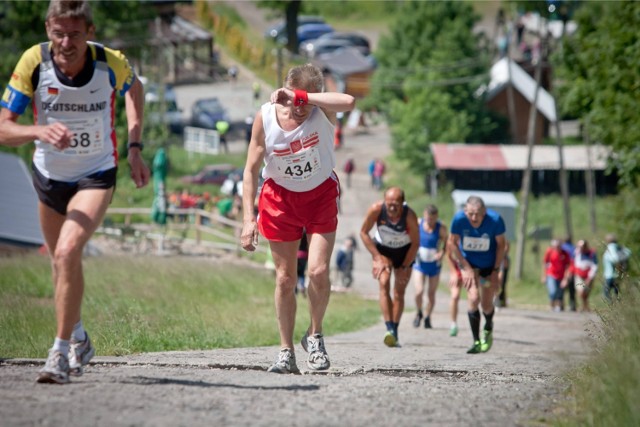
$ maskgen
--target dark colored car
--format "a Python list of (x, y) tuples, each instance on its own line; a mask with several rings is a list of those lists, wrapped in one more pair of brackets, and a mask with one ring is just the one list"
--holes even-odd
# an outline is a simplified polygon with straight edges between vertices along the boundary
[(343, 40), (324, 39), (318, 38), (320, 39), (311, 40), (302, 44), (301, 46), (300, 53), (305, 56), (309, 58), (314, 58), (320, 55), (331, 53), (344, 48), (353, 47), (350, 42)]
[(331, 40), (336, 41), (340, 40), (348, 42), (352, 46), (359, 50), (364, 56), (368, 56), (371, 52), (369, 39), (364, 36), (358, 33), (352, 32), (333, 32), (322, 35), (315, 42), (321, 43), (326, 43)]
[(181, 177), (180, 181), (185, 184), (209, 184), (222, 185), (230, 174), (231, 173), (237, 170), (237, 167), (230, 164), (218, 164), (214, 165), (210, 165), (206, 166), (196, 174)]
[(297, 33), (299, 46), (300, 46), (307, 41), (318, 38), (323, 35), (334, 32), (334, 28), (327, 24), (317, 23), (311, 23), (299, 26)]
[[(287, 29), (286, 20), (284, 20), (270, 28), (265, 32), (265, 37), (280, 41), (286, 44), (287, 34)], [(297, 20), (298, 22), (298, 28), (302, 25), (313, 23), (325, 23), (324, 19), (320, 16), (300, 15)]]
[(191, 111), (191, 126), (209, 129), (216, 129), (216, 123), (219, 121), (224, 121), (231, 123), (227, 110), (216, 96), (211, 98), (198, 99), (193, 105)]

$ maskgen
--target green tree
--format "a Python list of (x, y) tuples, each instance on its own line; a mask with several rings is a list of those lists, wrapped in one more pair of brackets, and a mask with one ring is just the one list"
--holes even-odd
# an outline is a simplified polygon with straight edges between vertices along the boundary
[(375, 107), (387, 117), (391, 127), (394, 149), (399, 158), (407, 160), (414, 171), (425, 174), (433, 165), (429, 148), (430, 142), (485, 142), (497, 136), (493, 133), (498, 129), (498, 121), (484, 109), (482, 97), (477, 94), (479, 88), (488, 81), (489, 57), (481, 47), (480, 38), (473, 33), (474, 24), (478, 19), (469, 3), (449, 1), (439, 2), (408, 1), (402, 4), (389, 35), (381, 38), (375, 55), (379, 65), (372, 79), (372, 87), (370, 95), (363, 105), (367, 108)]
[(640, 87), (639, 83), (640, 57), (640, 1), (618, 1), (614, 2), (585, 2), (574, 15), (577, 25), (577, 31), (573, 36), (566, 38), (561, 54), (555, 59), (561, 63), (558, 72), (561, 110), (581, 118), (591, 140), (610, 146), (616, 154), (613, 163), (620, 175), (622, 185), (634, 185), (640, 172), (640, 123), (637, 117), (640, 106)]

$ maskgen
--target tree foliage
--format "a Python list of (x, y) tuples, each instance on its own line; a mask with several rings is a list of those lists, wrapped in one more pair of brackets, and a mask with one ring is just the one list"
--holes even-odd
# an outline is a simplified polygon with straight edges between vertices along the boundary
[(591, 140), (611, 146), (616, 154), (615, 163), (624, 185), (634, 185), (640, 172), (640, 122), (637, 117), (640, 110), (640, 31), (640, 2), (632, 1), (613, 2), (585, 2), (574, 16), (578, 27), (577, 32), (565, 41), (562, 55), (558, 58), (561, 65), (558, 71), (561, 109), (580, 117)]
[(480, 37), (472, 33), (477, 17), (469, 3), (452, 1), (434, 2), (409, 1), (402, 4), (395, 23), (391, 26), (389, 35), (381, 38), (375, 56), (379, 65), (372, 79), (371, 94), (363, 104), (368, 108), (376, 107), (388, 118), (392, 134), (394, 150), (399, 157), (408, 161), (413, 171), (425, 173), (433, 166), (429, 146), (430, 142), (486, 142), (492, 138), (498, 126), (495, 118), (485, 111), (481, 96), (477, 95), (479, 88), (488, 81), (489, 60), (481, 46)]

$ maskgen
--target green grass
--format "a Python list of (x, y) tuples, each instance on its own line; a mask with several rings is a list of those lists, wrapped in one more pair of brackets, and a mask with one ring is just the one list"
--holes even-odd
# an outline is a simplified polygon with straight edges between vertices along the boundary
[(564, 401), (558, 411), (560, 415), (554, 421), (555, 426), (640, 426), (640, 406), (637, 401), (640, 394), (640, 332), (637, 326), (640, 324), (640, 293), (637, 280), (633, 281), (627, 279), (623, 284), (625, 292), (622, 299), (619, 303), (598, 310), (601, 320), (599, 324), (590, 327), (593, 338), (593, 348), (588, 361), (571, 372), (566, 378), (572, 386), (567, 394), (568, 399)]
[[(271, 272), (227, 263), (214, 263), (200, 259), (144, 257), (101, 257), (86, 258), (84, 265), (86, 285), (83, 307), (83, 321), (102, 355), (120, 355), (144, 352), (278, 345), (279, 339), (273, 300), (274, 280)], [(0, 358), (44, 357), (55, 335), (55, 317), (49, 260), (41, 256), (29, 256), (22, 258), (0, 258), (0, 341)], [(380, 318), (378, 304), (351, 294), (332, 294), (324, 325), (325, 331), (330, 334), (356, 330), (375, 324)], [(307, 301), (300, 298), (296, 322), (296, 339), (301, 338), (309, 323)]]

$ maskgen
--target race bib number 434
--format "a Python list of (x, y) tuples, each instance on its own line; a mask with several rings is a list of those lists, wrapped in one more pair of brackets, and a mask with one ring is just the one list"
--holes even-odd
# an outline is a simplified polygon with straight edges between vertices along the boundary
[(306, 181), (319, 172), (321, 168), (320, 165), (319, 154), (316, 147), (314, 147), (292, 154), (284, 155), (275, 157), (274, 161), (280, 176), (286, 179), (294, 181)]

